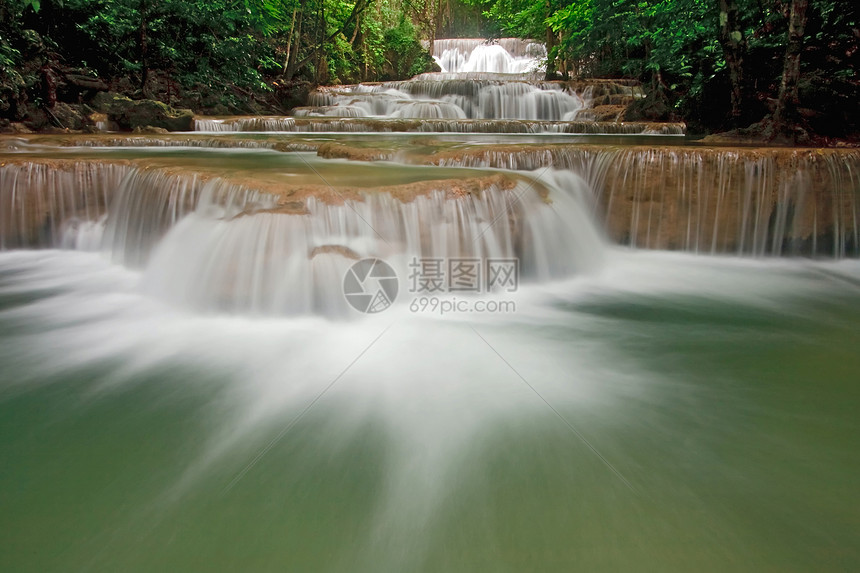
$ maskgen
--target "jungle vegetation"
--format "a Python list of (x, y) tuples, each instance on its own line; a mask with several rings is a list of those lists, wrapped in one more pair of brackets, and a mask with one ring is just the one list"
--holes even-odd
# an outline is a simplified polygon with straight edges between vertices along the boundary
[(649, 95), (638, 110), (645, 118), (686, 120), (694, 131), (717, 131), (757, 124), (776, 134), (805, 132), (841, 137), (858, 132), (860, 41), (860, 3), (852, 0), (209, 0), (0, 0), (0, 117), (20, 120), (31, 108), (84, 99), (91, 91), (105, 89), (212, 113), (277, 111), (296, 105), (311, 85), (406, 78), (435, 68), (425, 46), (436, 37), (519, 37), (543, 40), (548, 47), (547, 78), (620, 77), (642, 80)]

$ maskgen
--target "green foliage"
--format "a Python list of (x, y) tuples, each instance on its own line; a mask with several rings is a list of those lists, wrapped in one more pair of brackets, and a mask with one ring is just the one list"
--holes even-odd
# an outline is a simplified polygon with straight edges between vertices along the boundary
[[(421, 47), (419, 33), (408, 17), (409, 3), (399, 0), (0, 0), (0, 82), (5, 101), (27, 100), (23, 90), (31, 90), (30, 101), (39, 96), (43, 66), (89, 67), (89, 73), (105, 79), (134, 97), (143, 96), (196, 107), (224, 104), (236, 110), (252, 111), (247, 102), (270, 97), (274, 86), (285, 86), (292, 78), (314, 82), (353, 82), (403, 76), (427, 70), (431, 58)], [(42, 47), (36, 55), (27, 36), (29, 29)], [(183, 100), (183, 94), (193, 94), (192, 99)]]
[[(720, 126), (728, 112), (729, 90), (727, 63), (720, 40), (720, 0), (552, 0), (535, 2), (524, 0), (468, 0), (478, 6), (508, 34), (524, 38), (542, 39), (552, 37), (548, 59), (562, 63), (559, 67), (579, 76), (636, 77), (667, 99), (677, 113), (695, 122), (713, 127)], [(860, 3), (835, 0), (810, 0), (805, 49), (801, 59), (805, 79), (806, 105), (829, 106), (828, 114), (841, 107), (854, 110), (852, 117), (840, 112), (848, 123), (856, 124), (858, 88), (857, 70), (860, 53)], [(766, 102), (774, 97), (779, 85), (786, 42), (788, 0), (736, 0), (740, 29), (730, 31), (742, 48), (744, 108), (746, 120), (753, 121), (768, 113)]]
[(390, 79), (408, 78), (428, 70), (429, 66), (427, 59), (421, 57), (426, 53), (417, 38), (416, 32), (410, 21), (403, 16), (396, 26), (385, 31), (383, 38), (385, 48), (384, 55), (386, 64), (383, 79)]
[(262, 37), (274, 29), (272, 7), (264, 3), (254, 3), (258, 10), (251, 10), (246, 2), (200, 0), (183, 2), (173, 1), (161, 2), (141, 0), (69, 0), (82, 18), (79, 28), (95, 45), (100, 57), (93, 59), (102, 63), (106, 75), (143, 74), (145, 70), (164, 70), (173, 74), (183, 86), (204, 85), (214, 89), (230, 84), (243, 88), (262, 89), (266, 85), (258, 68), (271, 64), (272, 58)]

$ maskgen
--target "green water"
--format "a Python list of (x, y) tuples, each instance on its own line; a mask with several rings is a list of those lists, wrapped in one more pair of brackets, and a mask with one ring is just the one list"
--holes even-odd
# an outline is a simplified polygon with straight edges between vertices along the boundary
[[(644, 253), (616, 253), (601, 275), (523, 291), (516, 315), (447, 320), (399, 313), (346, 325), (311, 319), (250, 320), (239, 317), (201, 317), (160, 306), (135, 292), (136, 274), (114, 267), (92, 253), (0, 253), (0, 570), (12, 572), (121, 571), (850, 571), (860, 568), (860, 442), (857, 413), (860, 402), (860, 268), (856, 262), (831, 263), (742, 261)], [(301, 413), (333, 380), (337, 381), (305, 414)]]

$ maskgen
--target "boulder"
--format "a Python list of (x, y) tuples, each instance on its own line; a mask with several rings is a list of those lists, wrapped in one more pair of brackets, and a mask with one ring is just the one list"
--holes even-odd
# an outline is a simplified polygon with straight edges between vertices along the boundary
[(18, 122), (11, 122), (8, 126), (3, 132), (5, 133), (26, 134), (33, 133), (24, 123)]
[(620, 121), (620, 119), (625, 112), (627, 108), (625, 105), (596, 105), (589, 110), (590, 114), (596, 121), (605, 122), (615, 122)]
[(40, 131), (52, 125), (51, 119), (45, 111), (40, 107), (33, 105), (28, 105), (26, 108), (26, 112), (23, 123), (27, 128), (33, 131)]
[(167, 134), (170, 132), (164, 128), (147, 125), (148, 126), (138, 126), (134, 128), (133, 133), (138, 134)]
[(59, 124), (58, 127), (74, 130), (81, 130), (85, 125), (89, 125), (91, 122), (86, 116), (83, 106), (66, 104), (59, 101), (50, 111), (53, 116), (54, 122)]
[(93, 106), (100, 111), (107, 114), (109, 120), (115, 122), (122, 130), (133, 130), (137, 128), (161, 128), (171, 131), (191, 131), (193, 124), (193, 111), (186, 109), (175, 109), (162, 102), (151, 100), (132, 100), (126, 97), (113, 93), (100, 93), (93, 100)]
[(664, 98), (659, 96), (659, 94), (653, 92), (644, 98), (638, 99), (629, 104), (623, 118), (624, 121), (642, 121), (663, 122), (672, 120), (672, 116), (671, 111)]

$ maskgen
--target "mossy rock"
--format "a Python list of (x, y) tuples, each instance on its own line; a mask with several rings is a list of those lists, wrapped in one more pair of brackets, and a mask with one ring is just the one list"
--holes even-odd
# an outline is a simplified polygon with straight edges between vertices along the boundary
[(166, 134), (170, 132), (167, 129), (159, 127), (149, 126), (136, 126), (132, 133), (139, 134)]
[(91, 121), (86, 116), (84, 107), (80, 105), (68, 104), (62, 102), (58, 102), (51, 111), (55, 121), (59, 123), (59, 127), (74, 130), (80, 130), (87, 125), (91, 125)]
[(663, 98), (655, 96), (657, 94), (652, 94), (648, 97), (633, 101), (627, 108), (622, 119), (629, 122), (634, 121), (640, 121), (661, 122), (672, 121), (673, 117), (670, 109)]
[(193, 111), (186, 109), (175, 109), (162, 102), (151, 100), (133, 100), (117, 94), (103, 93), (96, 96), (93, 101), (94, 107), (107, 114), (109, 120), (115, 122), (122, 130), (131, 130), (150, 127), (161, 128), (171, 131), (191, 131), (193, 123)]

